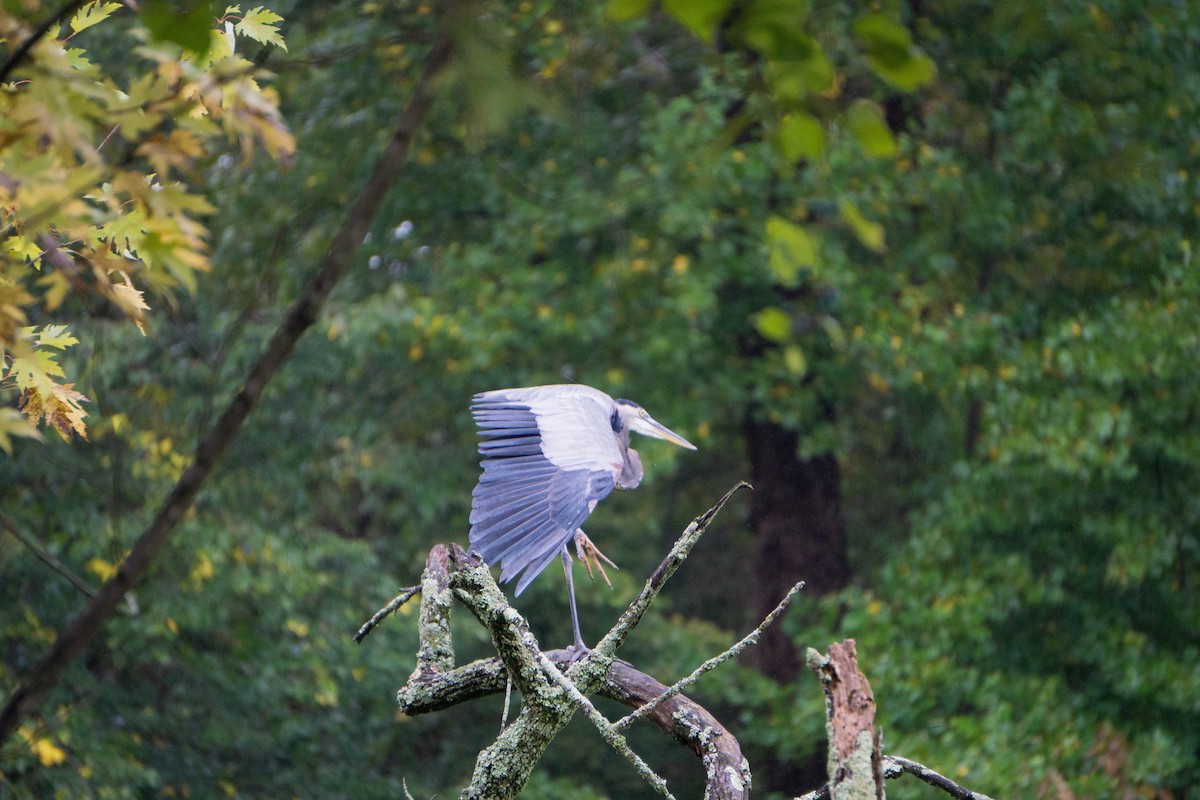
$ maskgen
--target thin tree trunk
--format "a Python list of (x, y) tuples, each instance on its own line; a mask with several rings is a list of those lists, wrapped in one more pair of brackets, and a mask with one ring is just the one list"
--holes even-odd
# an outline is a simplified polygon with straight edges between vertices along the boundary
[(112, 578), (100, 590), (97, 597), (68, 622), (45, 657), (24, 678), (0, 712), (0, 743), (4, 742), (58, 682), (66, 668), (102, 630), (126, 592), (143, 576), (194, 500), (201, 487), (280, 366), (288, 358), (301, 335), (317, 320), (323, 305), (356, 254), (387, 193), (404, 167), (409, 149), (426, 117), (432, 98), (432, 77), (449, 58), (449, 41), (443, 38), (428, 56), (425, 71), (402, 114), (396, 132), (390, 140), (354, 205), (350, 209), (331, 247), (310, 282), (296, 300), (218, 420), (200, 440), (193, 461), (179, 479)]

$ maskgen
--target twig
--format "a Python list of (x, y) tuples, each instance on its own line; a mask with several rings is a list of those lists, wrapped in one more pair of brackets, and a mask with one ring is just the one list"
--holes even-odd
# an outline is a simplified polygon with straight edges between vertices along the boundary
[(792, 800), (830, 800), (830, 791), (829, 784), (825, 784), (819, 788), (797, 797)]
[(678, 694), (708, 672), (735, 657), (748, 648), (756, 643), (766, 628), (770, 626), (786, 609), (794, 597), (804, 587), (804, 582), (800, 581), (794, 586), (767, 617), (754, 630), (724, 652), (704, 662), (688, 676), (678, 681), (661, 694), (613, 724), (615, 729), (622, 731), (638, 719), (650, 713), (662, 703)]
[(416, 585), (404, 589), (386, 605), (377, 612), (361, 626), (353, 638), (356, 643), (361, 643), (365, 637), (371, 633), (386, 617), (394, 612), (415, 595), (421, 591), (421, 585)]
[(86, 596), (92, 599), (96, 599), (97, 593), (88, 582), (74, 572), (44, 548), (38, 542), (21, 531), (8, 517), (0, 515), (0, 526), (31, 551), (38, 558), (69, 581)]
[(66, 668), (103, 629), (122, 597), (146, 571), (192, 505), (200, 489), (240, 429), (282, 363), (290, 356), (300, 338), (317, 320), (325, 302), (349, 266), (390, 189), (403, 170), (409, 152), (427, 116), (433, 100), (434, 78), (448, 61), (452, 50), (450, 40), (443, 36), (426, 58), (425, 68), (401, 114), (395, 130), (353, 206), (348, 209), (341, 226), (317, 270), (291, 307), (217, 421), (210, 427), (198, 444), (195, 455), (113, 576), (86, 607), (67, 623), (45, 657), (26, 674), (0, 713), (0, 745), (16, 731), (23, 717), (36, 707), (60, 679)]
[(583, 669), (592, 658), (598, 655), (611, 658), (643, 616), (666, 582), (683, 562), (716, 515), (738, 490), (745, 488), (754, 489), (747, 481), (739, 481), (709, 510), (697, 518), (685, 529), (668, 554), (651, 575), (641, 592), (622, 615), (616, 624), (599, 642), (591, 655), (579, 662), (569, 673), (573, 679), (577, 679), (577, 673)]
[(987, 795), (967, 789), (942, 775), (917, 762), (895, 756), (884, 756), (884, 777), (889, 778), (894, 778), (905, 772), (911, 774), (930, 785), (941, 789), (958, 800), (992, 800)]
[(509, 714), (511, 705), (511, 697), (513, 685), (511, 677), (506, 674), (505, 691), (502, 715), (500, 726), (501, 732), (507, 727)]
[(544, 654), (539, 652), (538, 659), (543, 668), (557, 684), (567, 691), (568, 695), (592, 722), (608, 744), (632, 764), (644, 780), (662, 796), (674, 800), (673, 796), (667, 788), (666, 781), (652, 770), (630, 747), (624, 736), (620, 734), (615, 726), (597, 710), (590, 700), (581, 693), (578, 689)]
[[(987, 795), (970, 790), (962, 786), (917, 762), (895, 756), (883, 756), (883, 776), (887, 779), (896, 779), (906, 772), (935, 787), (941, 789), (958, 800), (992, 800)], [(830, 800), (830, 789), (828, 784), (798, 797), (793, 800)]]

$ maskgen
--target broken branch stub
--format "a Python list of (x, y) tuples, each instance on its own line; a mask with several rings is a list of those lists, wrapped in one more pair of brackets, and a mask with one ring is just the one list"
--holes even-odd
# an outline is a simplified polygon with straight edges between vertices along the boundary
[(881, 800), (884, 796), (880, 738), (874, 722), (876, 704), (870, 685), (858, 666), (854, 639), (830, 645), (827, 657), (810, 648), (807, 653), (807, 665), (820, 677), (826, 696), (827, 719), (829, 794), (831, 800)]

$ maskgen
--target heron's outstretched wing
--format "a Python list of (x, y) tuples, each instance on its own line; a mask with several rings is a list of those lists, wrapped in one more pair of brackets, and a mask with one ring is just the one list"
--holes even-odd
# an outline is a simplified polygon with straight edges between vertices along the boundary
[(489, 564), (501, 563), (501, 582), (521, 575), (516, 591), (518, 595), (557, 555), (601, 499), (611, 492), (625, 462), (610, 420), (615, 404), (606, 394), (586, 386), (564, 385), (493, 391), (476, 395), (471, 408), (484, 440), (480, 445), (483, 473), (473, 493), (470, 542)]

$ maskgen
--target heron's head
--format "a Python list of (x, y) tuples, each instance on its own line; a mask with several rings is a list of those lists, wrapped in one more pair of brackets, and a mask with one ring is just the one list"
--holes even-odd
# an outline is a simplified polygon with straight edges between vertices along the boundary
[(668, 441), (679, 446), (692, 450), (696, 450), (695, 446), (682, 437), (656, 421), (639, 404), (619, 398), (616, 403), (614, 426), (621, 433), (632, 431), (648, 436)]

